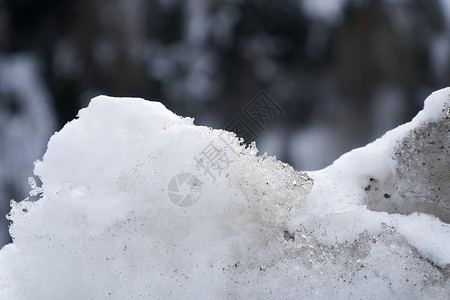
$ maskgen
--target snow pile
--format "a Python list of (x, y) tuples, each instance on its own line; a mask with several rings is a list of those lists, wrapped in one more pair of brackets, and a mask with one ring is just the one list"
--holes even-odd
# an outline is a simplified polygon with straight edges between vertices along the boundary
[(303, 226), (321, 242), (330, 245), (336, 242), (353, 241), (364, 230), (373, 235), (380, 232), (380, 222), (395, 227), (420, 254), (441, 267), (450, 265), (450, 185), (450, 87), (434, 93), (426, 99), (424, 109), (412, 121), (389, 132), (373, 143), (345, 154), (332, 165), (324, 170), (309, 173), (315, 183), (305, 207), (297, 218), (291, 224), (291, 230), (295, 230), (298, 226)]
[[(35, 162), (35, 173), (42, 181), (42, 198), (38, 201), (13, 202), (9, 219), (13, 222), (10, 228), (14, 243), (3, 248), (0, 257), (0, 290), (3, 295), (12, 295), (16, 299), (67, 299), (68, 294), (74, 299), (101, 298), (109, 296), (116, 299), (172, 297), (213, 297), (228, 290), (224, 268), (240, 261), (250, 264), (267, 263), (282, 258), (280, 240), (284, 241), (285, 223), (298, 212), (304, 198), (313, 183), (305, 174), (294, 171), (291, 167), (272, 158), (258, 158), (254, 147), (243, 148), (233, 134), (224, 131), (194, 126), (192, 119), (176, 116), (159, 103), (136, 99), (121, 99), (98, 97), (93, 99), (89, 107), (80, 111), (79, 118), (69, 123), (51, 138), (42, 162)], [(186, 173), (197, 178), (193, 184), (178, 182), (180, 188), (175, 191), (172, 182), (184, 178)], [(186, 205), (181, 201), (172, 202), (174, 194), (195, 198), (194, 205)], [(216, 158), (210, 165), (208, 158)]]
[(410, 123), (397, 128), (366, 147), (348, 153), (324, 170), (310, 173), (314, 180), (271, 157), (256, 157), (256, 146), (243, 147), (233, 134), (193, 125), (193, 119), (177, 117), (158, 103), (135, 99), (98, 97), (71, 122), (51, 138), (43, 161), (35, 163), (35, 173), (43, 181), (42, 190), (34, 186), (34, 193), (43, 192), (40, 201), (12, 203), (10, 231), (15, 243), (5, 246), (0, 253), (0, 296), (18, 299), (45, 299), (216, 298), (419, 298), (446, 299), (450, 293), (450, 227), (447, 223), (449, 165), (448, 107), (450, 88), (438, 92), (426, 100), (424, 110)]

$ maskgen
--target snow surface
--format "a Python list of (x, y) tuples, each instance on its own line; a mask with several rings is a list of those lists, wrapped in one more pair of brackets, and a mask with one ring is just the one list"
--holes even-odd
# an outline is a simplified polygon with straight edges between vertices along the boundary
[[(307, 200), (305, 207), (290, 225), (291, 231), (303, 225), (307, 230), (311, 231), (320, 242), (329, 245), (339, 242), (350, 241), (357, 239), (359, 234), (365, 230), (372, 235), (378, 234), (381, 229), (379, 225), (383, 223), (395, 227), (397, 231), (405, 237), (408, 243), (417, 249), (420, 254), (443, 267), (450, 264), (450, 225), (441, 221), (436, 216), (414, 213), (409, 215), (391, 214), (376, 212), (367, 209), (365, 198), (365, 191), (371, 180), (386, 181), (390, 176), (394, 176), (398, 167), (398, 159), (395, 159), (395, 152), (402, 140), (412, 132), (417, 132), (422, 125), (429, 123), (442, 122), (443, 116), (449, 117), (448, 110), (450, 103), (450, 87), (434, 93), (426, 99), (424, 108), (411, 122), (398, 127), (374, 142), (362, 148), (356, 149), (344, 155), (327, 168), (320, 171), (307, 173), (314, 179), (315, 184)], [(446, 175), (443, 179), (445, 187), (450, 185), (449, 167), (450, 137), (447, 127), (444, 134), (445, 155), (441, 166)], [(448, 194), (443, 194), (445, 205), (439, 208), (446, 211), (450, 217), (450, 200)], [(432, 183), (425, 189), (431, 189)]]
[[(193, 125), (193, 119), (176, 116), (159, 103), (130, 98), (97, 97), (73, 120), (51, 138), (43, 160), (35, 162), (35, 174), (43, 183), (41, 200), (12, 202), (10, 233), (14, 242), (0, 250), (0, 298), (27, 299), (236, 298), (325, 298), (366, 299), (413, 298), (448, 299), (450, 292), (449, 273), (450, 226), (432, 215), (421, 213), (406, 215), (370, 210), (366, 202), (377, 196), (366, 191), (371, 178), (383, 184), (394, 176), (401, 163), (395, 159), (395, 153), (417, 128), (425, 128), (431, 122), (444, 123), (449, 113), (444, 107), (449, 101), (450, 88), (435, 93), (426, 100), (424, 110), (411, 122), (399, 127), (368, 146), (348, 153), (324, 170), (310, 173), (312, 178), (271, 157), (258, 157), (256, 146), (243, 147), (232, 133)], [(210, 154), (216, 154), (216, 164), (203, 168)], [(192, 179), (188, 189), (180, 183), (185, 174)], [(171, 196), (185, 193), (190, 196), (175, 202)], [(174, 181), (180, 184), (180, 190), (174, 193)]]

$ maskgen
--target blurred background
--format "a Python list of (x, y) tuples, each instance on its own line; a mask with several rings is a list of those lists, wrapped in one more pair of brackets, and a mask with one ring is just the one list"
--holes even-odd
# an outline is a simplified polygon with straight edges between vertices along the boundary
[(281, 118), (274, 120), (258, 133), (257, 145), (261, 152), (267, 152), (301, 170), (316, 170), (327, 166), (342, 154), (353, 148), (365, 145), (388, 130), (411, 119), (422, 107), (424, 98), (434, 90), (447, 86), (450, 78), (450, 0), (208, 0), (85, 0), (71, 1), (49, 0), (0, 0), (0, 216), (0, 246), (9, 241), (7, 231), (8, 221), (2, 217), (9, 211), (9, 199), (21, 200), (28, 196), (29, 186), (26, 178), (32, 175), (33, 161), (42, 157), (49, 137), (75, 116), (80, 108), (87, 106), (91, 98), (100, 94), (116, 96), (134, 96), (160, 101), (177, 114), (194, 117), (198, 125), (225, 128), (262, 89), (286, 112)]

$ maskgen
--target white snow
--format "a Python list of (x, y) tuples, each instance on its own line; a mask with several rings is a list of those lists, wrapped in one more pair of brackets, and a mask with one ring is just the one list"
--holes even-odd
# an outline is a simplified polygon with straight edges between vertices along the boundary
[[(391, 131), (372, 144), (344, 155), (328, 168), (310, 174), (315, 181), (311, 191), (312, 179), (271, 157), (256, 157), (256, 146), (244, 148), (232, 133), (193, 125), (193, 119), (176, 116), (159, 103), (130, 98), (97, 97), (73, 120), (51, 138), (43, 160), (35, 162), (35, 173), (42, 181), (42, 198), (38, 201), (12, 202), (10, 234), (15, 242), (0, 250), (0, 298), (29, 299), (234, 298), (378, 298), (419, 298), (446, 299), (450, 291), (448, 270), (443, 269), (450, 261), (450, 227), (434, 216), (423, 214), (400, 215), (368, 210), (365, 200), (365, 188), (368, 178), (387, 179), (397, 167), (393, 154), (395, 147), (412, 130), (430, 121), (442, 121), (442, 106), (448, 102), (450, 88), (436, 93), (427, 99), (424, 110), (411, 122)], [(189, 177), (188, 184), (175, 189), (184, 179)], [(182, 201), (173, 201), (177, 195), (186, 196)], [(34, 191), (40, 191), (31, 180)], [(207, 164), (210, 157), (215, 164)], [(209, 166), (205, 169), (197, 161)]]
[[(51, 138), (43, 160), (35, 162), (35, 174), (42, 180), (43, 198), (36, 202), (24, 201), (12, 204), (10, 232), (15, 242), (1, 250), (0, 294), (12, 293), (19, 299), (18, 291), (25, 291), (24, 299), (67, 299), (68, 294), (74, 299), (113, 297), (117, 299), (127, 299), (137, 295), (156, 297), (212, 297), (225, 288), (223, 268), (238, 262), (264, 262), (280, 255), (270, 244), (283, 239), (284, 223), (297, 212), (301, 202), (296, 200), (304, 195), (312, 183), (306, 176), (271, 158), (261, 159), (255, 156), (256, 148), (243, 148), (231, 133), (193, 125), (193, 120), (176, 116), (159, 103), (137, 99), (98, 97), (91, 101), (89, 107), (80, 111), (79, 116)], [(193, 207), (184, 208), (176, 206), (168, 199), (168, 182), (178, 174), (186, 172), (197, 176), (202, 183), (201, 197)], [(195, 161), (211, 142), (233, 162), (219, 174), (212, 169), (214, 178), (204, 171)], [(242, 172), (243, 168), (253, 172)]]
[(370, 178), (376, 178), (381, 181), (386, 179), (393, 174), (397, 166), (394, 153), (396, 147), (402, 138), (421, 125), (428, 122), (439, 122), (442, 118), (442, 111), (445, 104), (450, 105), (450, 87), (434, 93), (426, 99), (423, 110), (410, 122), (390, 131), (374, 142), (362, 148), (356, 149), (344, 155), (327, 168), (319, 171), (307, 173), (313, 178), (315, 183), (304, 208), (296, 219), (291, 224), (291, 230), (295, 230), (300, 225), (305, 226), (306, 230), (311, 231), (320, 242), (330, 245), (336, 242), (353, 241), (365, 229), (371, 234), (378, 234), (381, 229), (379, 224), (383, 223), (393, 225), (407, 240), (414, 247), (425, 257), (442, 266), (450, 264), (450, 225), (442, 222), (434, 216), (419, 214), (405, 215), (374, 212), (367, 209), (364, 198), (364, 189), (367, 185)]

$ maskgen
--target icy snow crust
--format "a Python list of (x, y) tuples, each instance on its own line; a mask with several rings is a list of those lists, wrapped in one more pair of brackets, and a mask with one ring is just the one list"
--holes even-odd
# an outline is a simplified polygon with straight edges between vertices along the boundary
[[(323, 171), (310, 173), (314, 180), (271, 157), (256, 157), (257, 147), (244, 148), (232, 133), (193, 125), (193, 120), (176, 116), (159, 103), (138, 99), (98, 97), (71, 122), (51, 138), (44, 159), (35, 163), (35, 173), (43, 182), (41, 200), (12, 202), (10, 233), (15, 241), (0, 250), (0, 298), (29, 299), (236, 298), (326, 298), (365, 299), (414, 298), (448, 299), (450, 292), (449, 274), (450, 228), (430, 211), (410, 214), (416, 206), (404, 204), (405, 190), (410, 186), (401, 184), (405, 164), (396, 153), (405, 152), (401, 157), (414, 157), (416, 151), (410, 138), (417, 129), (445, 122), (439, 136), (447, 138), (439, 146), (448, 147), (448, 135), (444, 134), (450, 88), (433, 94), (426, 101), (424, 110), (413, 121), (394, 130), (368, 146), (349, 152)], [(179, 173), (195, 174), (201, 183), (201, 197), (191, 207), (179, 207), (170, 201), (167, 192), (169, 181)], [(214, 181), (195, 160), (212, 142), (233, 161)], [(448, 203), (448, 196), (431, 203), (442, 211)], [(433, 196), (441, 197), (446, 186), (433, 184)], [(443, 166), (448, 166), (448, 157), (439, 150)], [(448, 180), (445, 172), (430, 180)], [(414, 194), (414, 204), (424, 200)], [(384, 198), (385, 190), (393, 194), (390, 198)]]

